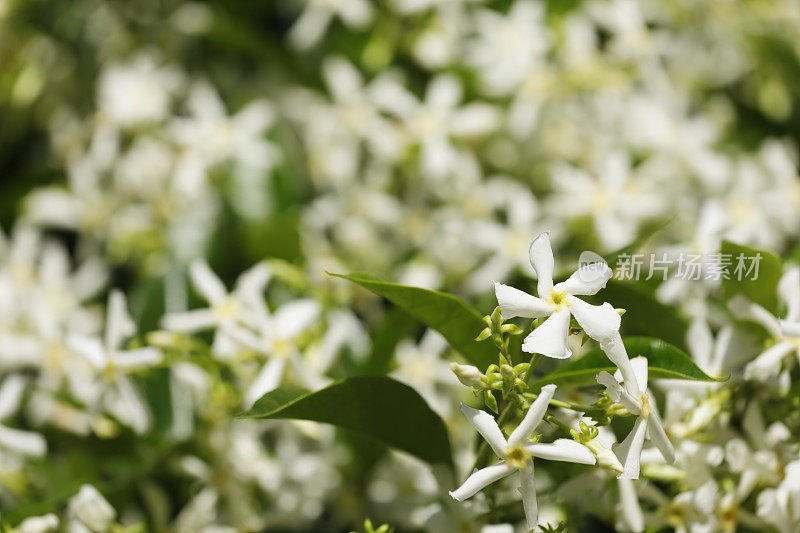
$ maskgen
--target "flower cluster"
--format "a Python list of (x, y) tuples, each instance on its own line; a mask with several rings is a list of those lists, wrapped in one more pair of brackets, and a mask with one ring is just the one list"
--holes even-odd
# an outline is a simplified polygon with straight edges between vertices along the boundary
[[(453, 531), (494, 532), (598, 529), (715, 532), (798, 529), (800, 429), (797, 356), (800, 352), (800, 182), (797, 127), (798, 11), (795, 0), (590, 0), (564, 3), (539, 0), (283, 0), (271, 2), (73, 0), (0, 1), (0, 479), (0, 529), (24, 533), (174, 531), (179, 533), (281, 530)], [(378, 377), (406, 394), (386, 403), (380, 386), (354, 401), (326, 395)], [(577, 257), (583, 249), (601, 252), (566, 276), (553, 257)], [(413, 413), (416, 432), (398, 431)], [(360, 273), (347, 282), (326, 273)], [(236, 420), (246, 411), (269, 419)]]

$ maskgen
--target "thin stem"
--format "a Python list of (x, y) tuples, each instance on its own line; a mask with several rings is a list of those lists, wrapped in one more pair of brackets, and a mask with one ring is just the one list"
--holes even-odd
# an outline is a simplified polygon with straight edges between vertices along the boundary
[[(562, 400), (551, 399), (549, 403), (551, 405), (579, 412), (586, 412), (590, 410), (590, 407), (582, 405), (569, 402), (561, 401)], [(523, 393), (523, 397), (528, 400), (535, 400), (539, 395), (532, 393)]]
[(558, 426), (569, 433), (572, 428), (569, 427), (569, 426), (553, 416), (549, 414), (545, 416), (545, 420)]

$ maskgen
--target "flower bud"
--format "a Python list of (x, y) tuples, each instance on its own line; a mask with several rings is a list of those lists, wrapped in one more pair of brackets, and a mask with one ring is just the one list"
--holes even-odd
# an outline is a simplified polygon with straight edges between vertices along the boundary
[(614, 453), (609, 449), (604, 446), (596, 439), (592, 439), (584, 443), (585, 446), (590, 449), (597, 459), (597, 465), (603, 467), (611, 469), (621, 473), (624, 472), (624, 468)]
[(487, 381), (487, 378), (479, 371), (477, 367), (470, 365), (466, 365), (455, 363), (450, 364), (451, 369), (462, 384), (469, 387), (476, 388), (482, 388)]

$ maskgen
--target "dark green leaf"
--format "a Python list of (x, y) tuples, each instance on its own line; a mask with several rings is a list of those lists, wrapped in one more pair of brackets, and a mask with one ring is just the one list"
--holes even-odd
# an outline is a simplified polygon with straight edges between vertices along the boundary
[(299, 389), (283, 387), (264, 395), (253, 407), (238, 418), (300, 419), (332, 424), (361, 433), (394, 448), (407, 452), (433, 464), (438, 463), (451, 464), (451, 453), (448, 435), (443, 421), (427, 404), (413, 388), (385, 376), (354, 377), (338, 381), (329, 386), (314, 392), (305, 392)]
[[(777, 287), (782, 271), (782, 265), (780, 259), (772, 253), (723, 240), (720, 253), (731, 258), (730, 265), (724, 266), (722, 285), (726, 300), (737, 294), (741, 294), (758, 304), (773, 312), (777, 312)], [(754, 271), (748, 274), (747, 270), (752, 264), (758, 263), (758, 271), (756, 276)], [(760, 260), (750, 261), (760, 255)]]
[[(684, 379), (698, 381), (723, 381), (727, 378), (713, 378), (704, 373), (683, 351), (659, 339), (644, 337), (628, 337), (623, 339), (629, 357), (644, 356), (648, 358), (649, 379), (665, 378)], [(552, 372), (536, 380), (530, 387), (535, 390), (546, 384), (553, 383), (560, 386), (580, 386), (594, 384), (597, 373), (604, 370), (612, 373), (617, 369), (600, 348), (596, 348), (578, 360), (571, 361)]]
[(477, 311), (455, 296), (440, 292), (371, 279), (361, 275), (348, 275), (330, 274), (358, 284), (387, 299), (404, 310), (418, 320), (441, 333), (454, 349), (458, 351), (473, 364), (482, 369), (497, 361), (497, 348), (490, 342), (475, 342), (475, 338), (486, 325)]

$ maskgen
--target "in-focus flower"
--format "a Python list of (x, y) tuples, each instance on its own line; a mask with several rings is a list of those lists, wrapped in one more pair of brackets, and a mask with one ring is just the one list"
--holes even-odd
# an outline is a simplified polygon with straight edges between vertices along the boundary
[(538, 353), (555, 358), (569, 358), (572, 352), (568, 345), (570, 317), (574, 317), (587, 335), (600, 342), (612, 337), (619, 329), (621, 321), (619, 313), (607, 302), (599, 306), (588, 304), (575, 295), (593, 295), (606, 285), (613, 272), (605, 263), (593, 263), (581, 266), (566, 281), (553, 285), (554, 260), (548, 231), (536, 236), (529, 249), (530, 261), (538, 276), (537, 297), (501, 283), (495, 283), (495, 292), (504, 320), (515, 317), (538, 318), (549, 317), (525, 338), (522, 346), (523, 352)]
[(675, 460), (674, 449), (664, 430), (654, 402), (647, 390), (648, 374), (647, 359), (641, 356), (630, 360), (631, 372), (619, 372), (614, 376), (603, 370), (597, 375), (597, 381), (605, 387), (612, 400), (623, 405), (631, 413), (638, 416), (633, 428), (624, 441), (617, 446), (615, 450), (624, 467), (624, 472), (618, 476), (638, 480), (640, 468), (640, 457), (647, 433), (666, 461), (672, 464)]
[(538, 522), (538, 508), (534, 478), (533, 457), (538, 458), (594, 465), (596, 461), (594, 456), (588, 448), (572, 440), (559, 439), (552, 443), (538, 443), (530, 441), (530, 437), (543, 418), (557, 386), (551, 384), (543, 387), (539, 395), (529, 408), (523, 419), (507, 440), (493, 417), (484, 411), (476, 410), (462, 403), (461, 410), (470, 422), (483, 437), (502, 461), (476, 471), (457, 489), (449, 493), (456, 501), (462, 501), (474, 495), (488, 485), (515, 472), (519, 472), (519, 490), (522, 496), (527, 522), (529, 530), (535, 528)]

